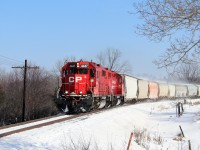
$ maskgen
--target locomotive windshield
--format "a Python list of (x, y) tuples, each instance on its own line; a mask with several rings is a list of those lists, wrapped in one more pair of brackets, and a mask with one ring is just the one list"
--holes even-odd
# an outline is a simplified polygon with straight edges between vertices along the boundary
[(70, 68), (69, 70), (69, 74), (77, 74), (78, 73), (78, 69), (76, 68)]
[(88, 74), (88, 69), (81, 69), (73, 68), (69, 68), (71, 69), (67, 69), (63, 71), (63, 76), (65, 76), (69, 74)]
[(87, 64), (82, 64), (80, 65), (72, 63), (73, 64), (69, 64), (66, 69), (63, 70), (63, 77), (65, 77), (67, 75), (82, 74), (88, 74), (89, 73), (88, 66)]
[(88, 70), (86, 69), (79, 69), (79, 74), (87, 74), (88, 72)]

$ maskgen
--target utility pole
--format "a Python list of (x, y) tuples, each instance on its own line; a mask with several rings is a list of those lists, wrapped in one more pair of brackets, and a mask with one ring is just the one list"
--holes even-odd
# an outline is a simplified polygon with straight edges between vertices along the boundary
[(26, 100), (26, 83), (27, 69), (39, 69), (39, 67), (38, 66), (32, 67), (27, 66), (27, 60), (25, 60), (25, 65), (22, 67), (11, 67), (13, 68), (17, 68), (24, 69), (24, 77), (23, 81), (24, 79), (23, 88), (23, 93), (22, 108), (22, 122), (26, 121), (25, 120), (25, 114)]

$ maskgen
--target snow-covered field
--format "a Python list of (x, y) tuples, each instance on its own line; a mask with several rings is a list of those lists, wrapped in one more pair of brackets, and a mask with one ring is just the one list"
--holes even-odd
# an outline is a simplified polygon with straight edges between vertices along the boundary
[[(145, 149), (158, 150), (162, 149), (175, 150), (179, 149), (181, 150), (188, 149), (188, 139), (191, 143), (192, 150), (200, 150), (200, 104), (196, 105), (184, 104), (184, 114), (180, 117), (176, 117), (176, 105), (177, 101), (175, 102), (171, 100), (162, 100), (164, 101), (141, 103), (124, 107), (120, 107), (102, 113), (80, 117), (80, 118), (51, 125), (11, 135), (6, 137), (0, 138), (0, 149), (3, 150), (7, 149), (11, 150), (26, 149), (30, 150), (41, 149), (55, 150), (56, 149), (67, 150), (73, 149), (78, 150), (89, 145), (91, 150), (101, 149), (102, 150), (126, 150), (131, 132), (134, 133), (130, 148), (136, 150)], [(178, 136), (181, 133), (179, 125), (182, 127), (185, 137), (180, 141)], [(187, 100), (190, 101), (200, 101), (200, 99), (195, 100)], [(140, 140), (141, 134), (143, 136)]]

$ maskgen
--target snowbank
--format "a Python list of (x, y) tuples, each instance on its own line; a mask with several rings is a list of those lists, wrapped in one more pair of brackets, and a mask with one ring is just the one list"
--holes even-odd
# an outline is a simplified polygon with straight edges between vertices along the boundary
[[(200, 146), (199, 137), (200, 139), (200, 104), (184, 104), (184, 114), (180, 117), (176, 116), (176, 102), (168, 100), (157, 102), (140, 103), (123, 107), (119, 107), (102, 113), (80, 117), (80, 118), (55, 124), (8, 136), (0, 139), (0, 145), (1, 149), (13, 149), (11, 150), (20, 149), (33, 149), (31, 150), (40, 149), (68, 149), (75, 147), (74, 149), (79, 149), (83, 145), (87, 146), (90, 141), (90, 149), (100, 149), (104, 150), (113, 148), (114, 150), (126, 149), (131, 132), (134, 132), (133, 139), (131, 143), (131, 149), (151, 149), (153, 150), (158, 149), (178, 149), (182, 146), (182, 149), (188, 149), (188, 140), (191, 140), (192, 149), (198, 149)], [(147, 132), (147, 141), (142, 141), (143, 144), (138, 145), (136, 142), (136, 130)], [(174, 140), (180, 133), (179, 125), (182, 127), (185, 137), (180, 141)], [(162, 140), (161, 144), (156, 143), (152, 138), (158, 138), (159, 136)], [(190, 100), (193, 101), (200, 101), (199, 99), (197, 100)]]

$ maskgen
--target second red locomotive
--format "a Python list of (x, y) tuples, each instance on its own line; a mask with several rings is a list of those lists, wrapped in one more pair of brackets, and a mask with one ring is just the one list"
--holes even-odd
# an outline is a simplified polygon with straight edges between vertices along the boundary
[(65, 112), (73, 113), (84, 112), (89, 111), (95, 109), (107, 107), (123, 104), (124, 100), (123, 85), (123, 79), (122, 75), (108, 69), (109, 68), (104, 68), (99, 64), (93, 62), (83, 61), (76, 62), (69, 62), (65, 64), (62, 68), (62, 85), (58, 95), (60, 108)]

